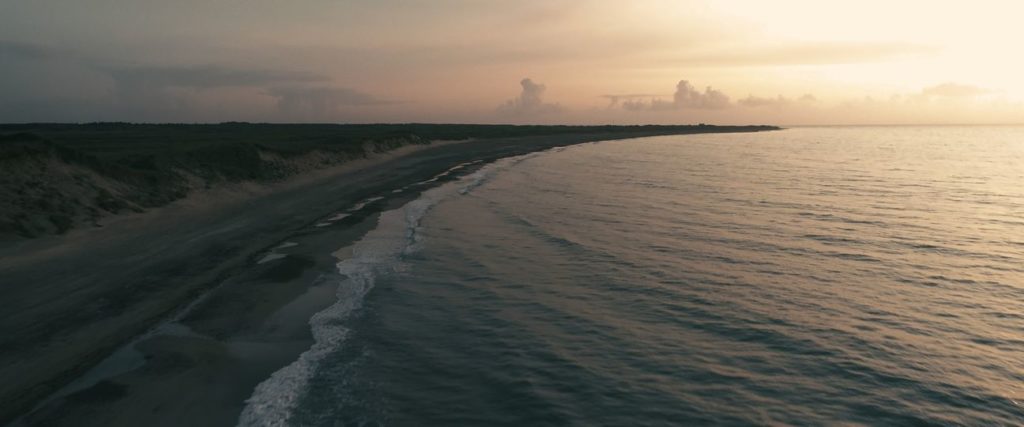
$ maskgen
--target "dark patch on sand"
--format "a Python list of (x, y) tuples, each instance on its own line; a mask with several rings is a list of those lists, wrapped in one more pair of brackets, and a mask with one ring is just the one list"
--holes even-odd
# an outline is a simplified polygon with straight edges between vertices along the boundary
[(77, 404), (93, 404), (93, 403), (114, 401), (122, 398), (127, 395), (127, 386), (110, 380), (102, 380), (90, 388), (69, 395), (66, 399)]
[(292, 280), (301, 276), (303, 271), (315, 264), (311, 257), (302, 255), (288, 255), (290, 256), (267, 262), (271, 266), (264, 271), (261, 278), (268, 281), (279, 282)]

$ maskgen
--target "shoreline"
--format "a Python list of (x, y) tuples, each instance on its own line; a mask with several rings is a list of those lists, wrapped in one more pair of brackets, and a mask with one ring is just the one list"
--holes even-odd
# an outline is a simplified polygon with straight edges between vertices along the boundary
[[(35, 296), (31, 309), (5, 318), (5, 330), (23, 331), (6, 342), (4, 347), (21, 349), (18, 355), (5, 350), (3, 378), (8, 378), (0, 395), (11, 404), (0, 419), (15, 417), (81, 376), (110, 355), (204, 294), (207, 298), (176, 322), (184, 328), (140, 339), (136, 347), (147, 361), (144, 366), (51, 401), (22, 420), (28, 424), (121, 425), (169, 423), (181, 424), (186, 413), (199, 425), (233, 423), (255, 385), (292, 360), (312, 343), (306, 312), (334, 301), (328, 279), (338, 259), (331, 254), (354, 243), (375, 226), (377, 213), (400, 206), (424, 191), (501, 158), (573, 144), (681, 133), (640, 132), (633, 134), (588, 134), (494, 139), (430, 146), (368, 166), (323, 177), (217, 207), (198, 218), (170, 215), (129, 224), (133, 227), (113, 224), (101, 231), (112, 235), (98, 243), (80, 243), (81, 247), (22, 254), (21, 262), (0, 262), (0, 274), (21, 282), (24, 295)], [(297, 244), (279, 250), (287, 256), (258, 263), (284, 241)], [(78, 306), (78, 314), (39, 326), (30, 320), (53, 319)], [(168, 400), (166, 394), (189, 388), (198, 392)], [(343, 210), (375, 196), (360, 210), (341, 216)], [(429, 182), (458, 164), (477, 162)], [(113, 236), (119, 226), (132, 231), (132, 235)], [(331, 215), (337, 218), (329, 226), (316, 227)]]

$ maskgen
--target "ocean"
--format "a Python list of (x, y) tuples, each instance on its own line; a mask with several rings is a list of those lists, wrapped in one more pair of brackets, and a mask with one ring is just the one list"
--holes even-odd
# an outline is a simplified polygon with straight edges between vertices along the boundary
[(377, 229), (343, 252), (337, 303), (310, 320), (317, 343), (300, 358), (261, 383), (247, 403), (240, 425), (473, 425), (506, 426), (583, 425), (914, 424), (1020, 425), (1024, 417), (1024, 127), (820, 127), (760, 133), (671, 136), (591, 143), (501, 160), (428, 191), (405, 207), (382, 213)]

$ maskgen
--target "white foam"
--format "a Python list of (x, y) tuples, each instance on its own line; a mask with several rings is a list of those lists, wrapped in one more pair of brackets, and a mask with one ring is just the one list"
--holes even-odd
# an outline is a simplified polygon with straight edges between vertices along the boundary
[[(464, 195), (488, 181), (498, 172), (507, 168), (518, 164), (526, 160), (535, 157), (541, 153), (537, 152), (519, 156), (507, 158), (501, 160), (487, 167), (483, 167), (460, 181), (460, 186), (458, 193)], [(479, 162), (478, 160), (470, 163), (470, 164)]]
[(418, 182), (412, 185), (422, 185), (431, 183), (437, 181), (443, 177), (448, 175), (457, 170), (463, 168), (467, 166), (481, 162), (481, 160), (475, 160), (477, 161), (468, 162), (456, 165), (441, 173), (428, 180)]
[(352, 212), (360, 210), (368, 204), (380, 200), (384, 198), (377, 196), (378, 197), (373, 197), (363, 200), (347, 210), (348, 212)]
[(256, 263), (258, 264), (262, 264), (279, 259), (283, 258), (287, 256), (287, 254), (273, 253), (269, 253), (262, 258)]
[(310, 322), (315, 344), (293, 363), (279, 370), (256, 387), (239, 418), (238, 426), (285, 426), (307, 387), (309, 381), (323, 358), (341, 346), (349, 332), (343, 323), (351, 313), (362, 305), (365, 295), (373, 288), (377, 277), (402, 269), (402, 256), (418, 250), (421, 242), (419, 230), (421, 220), (431, 208), (447, 198), (466, 193), (489, 179), (497, 171), (520, 161), (520, 156), (499, 161), (457, 181), (426, 191), (418, 198), (397, 209), (380, 213), (378, 227), (350, 247), (352, 255), (337, 264), (338, 271), (346, 278), (338, 284), (336, 303), (311, 317)]
[(327, 221), (337, 221), (345, 218), (351, 216), (351, 214), (349, 213), (339, 213), (327, 219)]
[(298, 246), (298, 243), (294, 242), (285, 242), (275, 248), (276, 249), (282, 249), (291, 247)]

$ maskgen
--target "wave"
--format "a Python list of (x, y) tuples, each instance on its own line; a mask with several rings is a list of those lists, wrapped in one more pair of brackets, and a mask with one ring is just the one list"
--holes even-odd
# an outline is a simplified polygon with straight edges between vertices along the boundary
[(435, 182), (442, 178), (455, 172), (465, 167), (481, 162), (481, 160), (477, 160), (475, 161), (467, 162), (459, 164), (448, 169), (441, 173), (436, 175), (430, 179), (423, 181), (418, 182), (412, 185), (423, 185)]
[[(344, 323), (354, 311), (361, 307), (365, 297), (374, 287), (377, 277), (401, 270), (403, 256), (416, 252), (421, 246), (420, 221), (437, 204), (453, 196), (464, 195), (488, 181), (498, 172), (533, 156), (529, 154), (500, 160), (458, 180), (423, 192), (420, 197), (397, 209), (381, 213), (377, 227), (352, 246), (352, 256), (337, 264), (338, 272), (346, 278), (339, 283), (336, 294), (337, 300), (332, 306), (315, 314), (309, 321), (315, 343), (294, 362), (276, 372), (256, 387), (237, 421), (239, 426), (286, 426), (292, 414), (302, 398), (310, 380), (314, 376), (321, 361), (343, 344), (349, 332)], [(458, 169), (469, 164), (464, 164), (452, 169)]]

